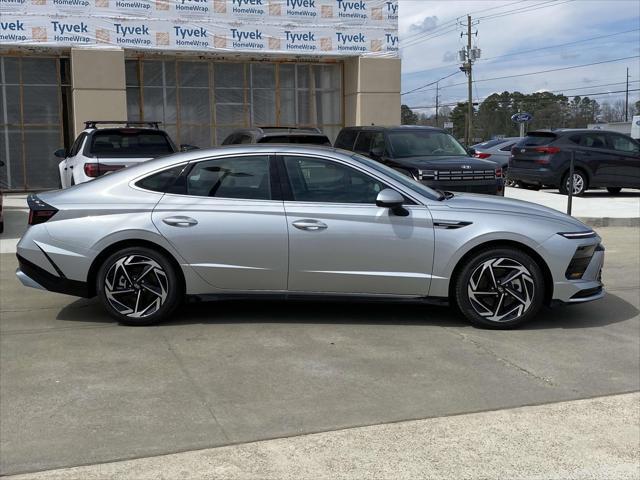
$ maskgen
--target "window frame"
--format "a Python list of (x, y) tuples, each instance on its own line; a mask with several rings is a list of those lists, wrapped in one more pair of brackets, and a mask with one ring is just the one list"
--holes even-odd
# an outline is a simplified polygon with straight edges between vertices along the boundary
[(405, 199), (404, 206), (410, 206), (419, 205), (419, 203), (405, 194), (404, 192), (396, 187), (391, 185), (384, 179), (372, 174), (368, 171), (350, 163), (339, 159), (314, 154), (302, 153), (280, 153), (276, 155), (276, 164), (278, 171), (278, 176), (283, 197), (283, 201), (288, 202), (299, 203), (307, 205), (318, 205), (333, 206), (338, 205), (352, 207), (376, 207), (376, 203), (360, 203), (330, 202), (295, 200), (284, 157), (296, 157), (307, 158), (311, 160), (315, 160), (332, 162), (355, 171), (370, 178), (383, 185), (384, 189), (389, 188), (401, 194)]

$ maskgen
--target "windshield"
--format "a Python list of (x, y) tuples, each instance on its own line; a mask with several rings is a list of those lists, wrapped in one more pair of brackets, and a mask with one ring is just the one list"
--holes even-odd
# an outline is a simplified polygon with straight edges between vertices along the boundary
[(467, 152), (460, 144), (457, 140), (447, 133), (439, 131), (425, 130), (417, 130), (413, 131), (398, 131), (389, 133), (389, 137), (393, 153), (395, 158), (409, 157), (414, 156), (445, 156), (449, 155), (462, 156), (468, 156)]
[(352, 157), (369, 167), (392, 178), (413, 191), (428, 198), (436, 200), (442, 199), (440, 193), (401, 173), (393, 169), (362, 155), (355, 154)]

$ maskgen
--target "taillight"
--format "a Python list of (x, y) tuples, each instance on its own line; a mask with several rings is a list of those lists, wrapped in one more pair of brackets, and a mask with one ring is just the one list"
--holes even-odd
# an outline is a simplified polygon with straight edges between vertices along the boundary
[(490, 158), (491, 154), (478, 152), (473, 155), (477, 158), (482, 159)]
[(33, 194), (28, 196), (27, 202), (30, 209), (29, 213), (28, 222), (29, 225), (35, 225), (46, 222), (59, 211), (57, 209), (39, 199), (36, 195)]
[(93, 178), (98, 177), (108, 172), (115, 171), (125, 168), (125, 165), (112, 165), (96, 163), (84, 163), (84, 171), (87, 176)]
[(502, 178), (503, 174), (502, 168), (498, 168), (495, 170), (495, 174), (496, 178)]
[(533, 150), (538, 153), (551, 154), (559, 153), (560, 152), (560, 148), (559, 147), (549, 146), (544, 146), (540, 147), (537, 147)]

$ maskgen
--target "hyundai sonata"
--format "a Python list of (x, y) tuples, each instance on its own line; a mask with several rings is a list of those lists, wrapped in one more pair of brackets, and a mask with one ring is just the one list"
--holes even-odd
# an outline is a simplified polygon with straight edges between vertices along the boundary
[(603, 297), (600, 275), (605, 253), (597, 233), (571, 217), (538, 205), (498, 197), (444, 192), (431, 189), (377, 162), (350, 152), (323, 147), (246, 145), (182, 153), (146, 162), (68, 189), (29, 196), (29, 228), (18, 244), (18, 277), (24, 285), (82, 297), (98, 296), (108, 312), (124, 324), (151, 324), (169, 317), (185, 299), (208, 300), (231, 298), (349, 298), (454, 304), (472, 324), (506, 329), (533, 318), (544, 304), (585, 302)]

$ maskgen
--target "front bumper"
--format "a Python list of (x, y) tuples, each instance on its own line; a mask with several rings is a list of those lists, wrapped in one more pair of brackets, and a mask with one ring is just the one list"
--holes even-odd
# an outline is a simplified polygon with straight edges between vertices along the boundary
[(601, 274), (604, 262), (604, 249), (595, 251), (591, 260), (581, 279), (577, 280), (564, 280), (554, 282), (554, 293), (553, 297), (555, 301), (568, 304), (583, 303), (603, 298), (605, 293), (603, 284), (601, 278)]
[(16, 271), (16, 275), (19, 281), (25, 286), (80, 297), (90, 298), (88, 286), (86, 283), (57, 276), (27, 260), (19, 255), (17, 255), (19, 266)]

